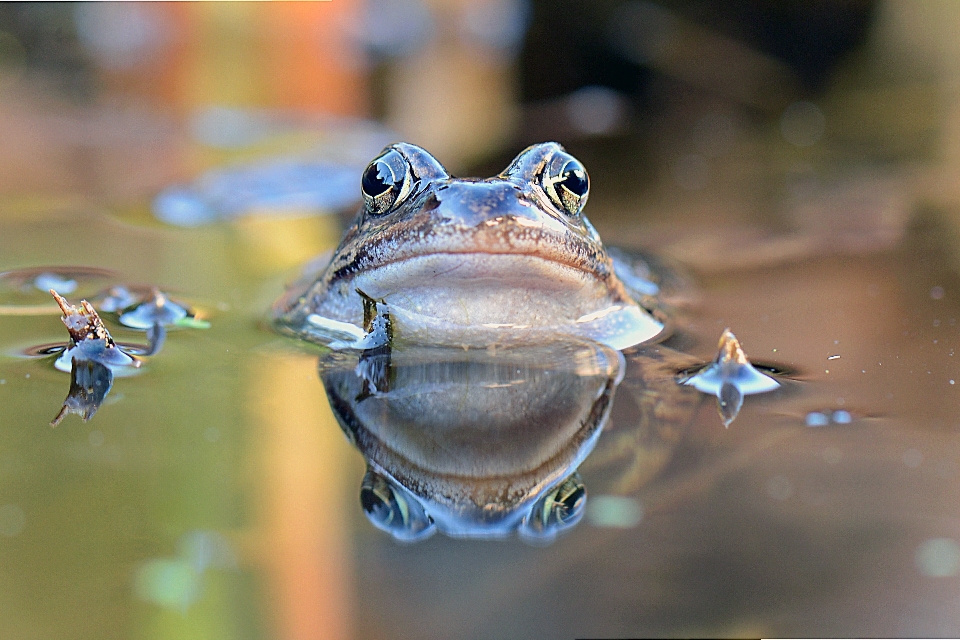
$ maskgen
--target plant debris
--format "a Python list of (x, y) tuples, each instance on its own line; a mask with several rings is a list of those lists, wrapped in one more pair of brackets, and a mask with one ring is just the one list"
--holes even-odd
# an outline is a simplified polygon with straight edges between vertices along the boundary
[(87, 300), (82, 300), (79, 307), (74, 306), (52, 289), (51, 293), (63, 313), (62, 320), (69, 333), (70, 339), (64, 354), (71, 361), (71, 383), (69, 391), (61, 409), (51, 422), (51, 426), (57, 426), (65, 416), (71, 413), (79, 415), (85, 422), (94, 415), (106, 397), (112, 385), (113, 375), (110, 366), (125, 366), (140, 367), (140, 361), (123, 351), (115, 342), (94, 307)]
[(72, 363), (70, 389), (61, 409), (50, 423), (51, 427), (56, 427), (66, 415), (73, 413), (79, 415), (84, 422), (90, 420), (99, 408), (111, 388), (113, 380), (113, 374), (106, 365), (92, 360), (74, 359)]
[(75, 348), (86, 340), (104, 340), (106, 348), (117, 348), (116, 344), (94, 307), (87, 300), (81, 300), (79, 308), (72, 305), (54, 290), (49, 290), (63, 313), (62, 320), (70, 335), (70, 349)]

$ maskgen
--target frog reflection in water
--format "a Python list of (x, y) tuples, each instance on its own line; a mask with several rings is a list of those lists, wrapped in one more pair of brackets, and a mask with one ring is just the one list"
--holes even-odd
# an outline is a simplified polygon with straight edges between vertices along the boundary
[(620, 429), (602, 457), (607, 465), (627, 459), (618, 491), (630, 492), (665, 464), (682, 425), (692, 417), (700, 396), (693, 387), (679, 385), (675, 373), (692, 367), (692, 358), (653, 346), (633, 350), (627, 362), (619, 351), (664, 336), (663, 326), (646, 308), (656, 288), (628, 259), (612, 259), (582, 211), (588, 196), (589, 180), (582, 165), (555, 143), (536, 144), (520, 154), (500, 176), (484, 180), (452, 178), (428, 152), (401, 142), (386, 148), (367, 168), (361, 180), (364, 204), (325, 269), (305, 274), (274, 306), (274, 321), (280, 331), (334, 348), (320, 360), (320, 371), (332, 409), (344, 431), (368, 460), (360, 500), (371, 522), (402, 540), (418, 540), (438, 530), (457, 537), (503, 537), (517, 530), (527, 539), (548, 541), (582, 517), (587, 494), (576, 470), (597, 443), (625, 370), (632, 370), (628, 384), (638, 410), (632, 430)]
[(369, 468), (361, 487), (361, 503), (372, 523), (401, 540), (418, 540), (438, 530), (456, 537), (502, 537), (517, 531), (527, 539), (547, 540), (576, 523), (584, 513), (585, 490), (575, 470), (596, 444), (624, 370), (621, 353), (592, 342), (566, 340), (548, 344), (490, 350), (416, 346), (330, 353), (321, 358), (320, 371), (332, 409), (347, 436), (364, 454)]
[(493, 342), (539, 340), (560, 334), (590, 338), (619, 350), (649, 340), (663, 331), (663, 325), (635, 301), (643, 292), (629, 289), (623, 282), (638, 282), (625, 264), (614, 263), (582, 210), (589, 194), (589, 179), (582, 165), (555, 143), (537, 144), (524, 151), (498, 176), (486, 180), (452, 178), (432, 155), (414, 145), (399, 143), (386, 148), (367, 168), (361, 180), (364, 205), (323, 272), (306, 274), (273, 306), (276, 327), (287, 334), (333, 346), (350, 346), (362, 338), (363, 295), (387, 303), (399, 337), (424, 344), (485, 346)]
[(694, 362), (691, 357), (654, 346), (622, 354), (599, 343), (567, 337), (549, 343), (511, 346), (491, 350), (412, 345), (397, 350), (387, 345), (367, 350), (332, 351), (321, 357), (319, 369), (331, 407), (344, 432), (365, 457), (368, 469), (360, 489), (361, 506), (373, 524), (402, 541), (417, 541), (438, 531), (454, 537), (503, 538), (516, 532), (527, 541), (543, 543), (575, 525), (583, 517), (588, 494), (577, 470), (594, 449), (611, 413), (619, 386), (625, 387), (627, 403), (635, 405), (631, 424), (621, 424), (601, 448), (591, 472), (600, 477), (615, 476), (605, 490), (629, 494), (660, 470), (699, 405), (700, 393), (676, 382), (675, 371)]

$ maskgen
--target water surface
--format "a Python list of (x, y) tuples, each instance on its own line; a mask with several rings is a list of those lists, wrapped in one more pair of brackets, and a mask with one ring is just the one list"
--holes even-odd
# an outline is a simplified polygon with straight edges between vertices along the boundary
[[(956, 350), (959, 288), (918, 233), (900, 247), (872, 253), (801, 257), (771, 265), (694, 274), (696, 305), (686, 307), (671, 346), (697, 362), (712, 359), (720, 331), (731, 326), (752, 359), (780, 364), (796, 373), (775, 393), (747, 397), (737, 419), (725, 430), (713, 402), (662, 402), (663, 390), (632, 383), (629, 370), (616, 396), (609, 424), (579, 470), (590, 496), (584, 521), (545, 547), (519, 540), (479, 541), (436, 536), (417, 544), (399, 544), (365, 520), (357, 493), (366, 466), (330, 413), (317, 367), (319, 351), (277, 336), (263, 327), (266, 311), (299, 261), (336, 243), (334, 219), (246, 219), (189, 229), (166, 228), (139, 211), (110, 210), (75, 200), (24, 213), (10, 207), (0, 240), (0, 270), (49, 265), (88, 265), (112, 270), (115, 281), (155, 284), (205, 313), (210, 329), (172, 329), (161, 351), (130, 377), (117, 377), (104, 404), (88, 423), (69, 415), (56, 429), (49, 426), (69, 388), (69, 375), (55, 370), (50, 359), (22, 355), (32, 346), (66, 341), (66, 333), (46, 293), (5, 289), (0, 305), (49, 305), (50, 312), (0, 316), (0, 586), (0, 636), (15, 638), (252, 638), (275, 637), (463, 638), (670, 635), (955, 635), (960, 629), (960, 447)], [(144, 334), (111, 324), (117, 341), (143, 342)], [(81, 280), (70, 301), (98, 288)]]

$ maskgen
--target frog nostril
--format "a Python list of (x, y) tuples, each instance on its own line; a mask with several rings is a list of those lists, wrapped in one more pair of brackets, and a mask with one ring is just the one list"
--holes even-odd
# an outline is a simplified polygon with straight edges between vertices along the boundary
[(436, 194), (430, 194), (426, 200), (423, 205), (422, 210), (426, 212), (432, 211), (436, 209), (440, 206), (440, 200), (436, 196)]

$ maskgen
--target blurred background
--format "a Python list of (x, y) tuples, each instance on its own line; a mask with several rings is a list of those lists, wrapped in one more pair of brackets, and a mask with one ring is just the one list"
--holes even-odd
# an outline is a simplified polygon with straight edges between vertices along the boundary
[(555, 138), (582, 156), (598, 181), (595, 199), (635, 212), (675, 205), (677, 199), (727, 203), (763, 172), (779, 171), (784, 180), (753, 182), (757, 203), (739, 209), (770, 208), (770, 198), (796, 197), (825, 165), (853, 173), (867, 165), (880, 172), (892, 162), (916, 161), (950, 166), (956, 153), (951, 126), (958, 61), (953, 28), (958, 18), (952, 3), (853, 0), (813, 2), (602, 1), (589, 3), (541, 0), (425, 1), (337, 0), (329, 3), (240, 5), (6, 3), (0, 10), (0, 56), (5, 159), (0, 194), (77, 189), (108, 197), (143, 198), (205, 166), (204, 151), (249, 147), (274, 133), (263, 119), (327, 117), (376, 120), (400, 138), (425, 146), (457, 173), (497, 170), (525, 144)]
[[(958, 159), (956, 89), (960, 58), (953, 28), (959, 18), (952, 3), (855, 0), (705, 2), (458, 0), (336, 1), (327, 3), (242, 5), (224, 4), (5, 4), (0, 10), (1, 195), (77, 192), (113, 202), (150, 198), (172, 183), (189, 182), (214, 165), (311, 150), (334, 163), (362, 164), (384, 140), (403, 139), (425, 146), (458, 175), (497, 173), (522, 146), (547, 139), (560, 141), (584, 161), (594, 178), (592, 214), (596, 218), (623, 216), (648, 222), (707, 216), (719, 222), (716, 236), (729, 240), (723, 226), (743, 223), (835, 237), (835, 243), (886, 243), (917, 200), (952, 207)], [(354, 204), (355, 194), (311, 200), (310, 206)], [(859, 205), (836, 216), (823, 194)], [(331, 178), (317, 188), (346, 191)], [(700, 246), (679, 253), (702, 256)]]
[[(0, 135), (5, 143), (0, 168), (0, 197), (71, 193), (127, 204), (152, 198), (166, 187), (195, 180), (211, 167), (299, 151), (336, 166), (298, 176), (292, 167), (276, 167), (264, 190), (284, 179), (309, 181), (313, 191), (306, 208), (348, 210), (356, 203), (350, 176), (386, 141), (400, 138), (427, 147), (456, 174), (495, 174), (522, 146), (547, 139), (560, 141), (584, 161), (594, 179), (591, 215), (602, 224), (642, 220), (642, 234), (681, 257), (715, 265), (730, 248), (751, 248), (758, 234), (790, 232), (790, 241), (762, 251), (791, 253), (829, 244), (844, 250), (890, 245), (918, 205), (955, 209), (960, 156), (956, 91), (960, 60), (954, 29), (960, 16), (950, 1), (836, 0), (810, 2), (743, 0), (732, 2), (687, 1), (419, 0), (337, 0), (325, 3), (211, 4), (5, 4), (0, 9)], [(682, 242), (657, 223), (709, 219), (713, 239), (688, 234)], [(166, 199), (155, 205), (162, 220), (183, 222), (191, 217), (190, 203)]]
[[(122, 400), (82, 426), (68, 422), (37, 437), (60, 403), (66, 379), (4, 360), (0, 390), (9, 430), (0, 436), (1, 635), (12, 638), (523, 637), (564, 632), (570, 620), (593, 620), (606, 633), (957, 635), (956, 580), (960, 567), (954, 474), (960, 454), (948, 426), (958, 422), (953, 397), (926, 387), (913, 370), (949, 375), (953, 361), (909, 360), (931, 336), (905, 329), (930, 323), (945, 346), (956, 337), (948, 311), (960, 271), (960, 2), (936, 0), (335, 0), (299, 3), (0, 3), (0, 270), (47, 264), (85, 264), (116, 269), (130, 279), (173, 287), (212, 313), (212, 328), (200, 337), (173, 335), (152, 372), (117, 384)], [(587, 213), (608, 243), (653, 250), (693, 271), (704, 287), (696, 351), (708, 359), (725, 320), (753, 353), (781, 355), (810, 376), (838, 344), (850, 345), (826, 386), (786, 410), (799, 425), (808, 411), (858, 396), (854, 416), (888, 415), (868, 454), (856, 437), (832, 442), (828, 461), (860, 450), (858, 473), (834, 484), (835, 521), (786, 510), (815, 446), (798, 438), (777, 457), (754, 458), (768, 432), (747, 411), (719, 445), (713, 421), (700, 428), (704, 459), (746, 451), (736, 482), (768, 484), (796, 465), (795, 485), (756, 492), (774, 507), (711, 500), (647, 520), (629, 544), (651, 535), (673, 555), (618, 565), (625, 538), (605, 530), (593, 557), (586, 525), (550, 550), (435, 540), (420, 548), (395, 546), (364, 521), (355, 497), (363, 463), (342, 437), (324, 402), (314, 355), (288, 354), (258, 322), (298, 265), (336, 244), (343, 222), (356, 210), (360, 172), (385, 144), (397, 139), (422, 145), (457, 175), (494, 176), (527, 144), (556, 139), (585, 164), (593, 184)], [(55, 316), (7, 325), (4, 348), (64, 338)], [(885, 486), (887, 464), (918, 469), (924, 451), (950, 459), (926, 480)], [(860, 546), (830, 541), (859, 522), (873, 525)], [(933, 570), (915, 570), (911, 554), (933, 540)], [(783, 534), (784, 520), (792, 527), (822, 527), (800, 542)], [(823, 584), (835, 589), (826, 614), (815, 606)], [(703, 539), (685, 534), (704, 521), (721, 532)], [(924, 590), (932, 575), (952, 580), (947, 591)], [(721, 595), (732, 569), (743, 591)], [(739, 546), (758, 521), (753, 555)], [(809, 611), (782, 611), (765, 593)], [(558, 557), (583, 575), (550, 570)], [(794, 577), (759, 551), (778, 554)], [(876, 491), (848, 480), (873, 477)], [(903, 567), (878, 560), (910, 556)], [(657, 576), (674, 579), (668, 594)]]

